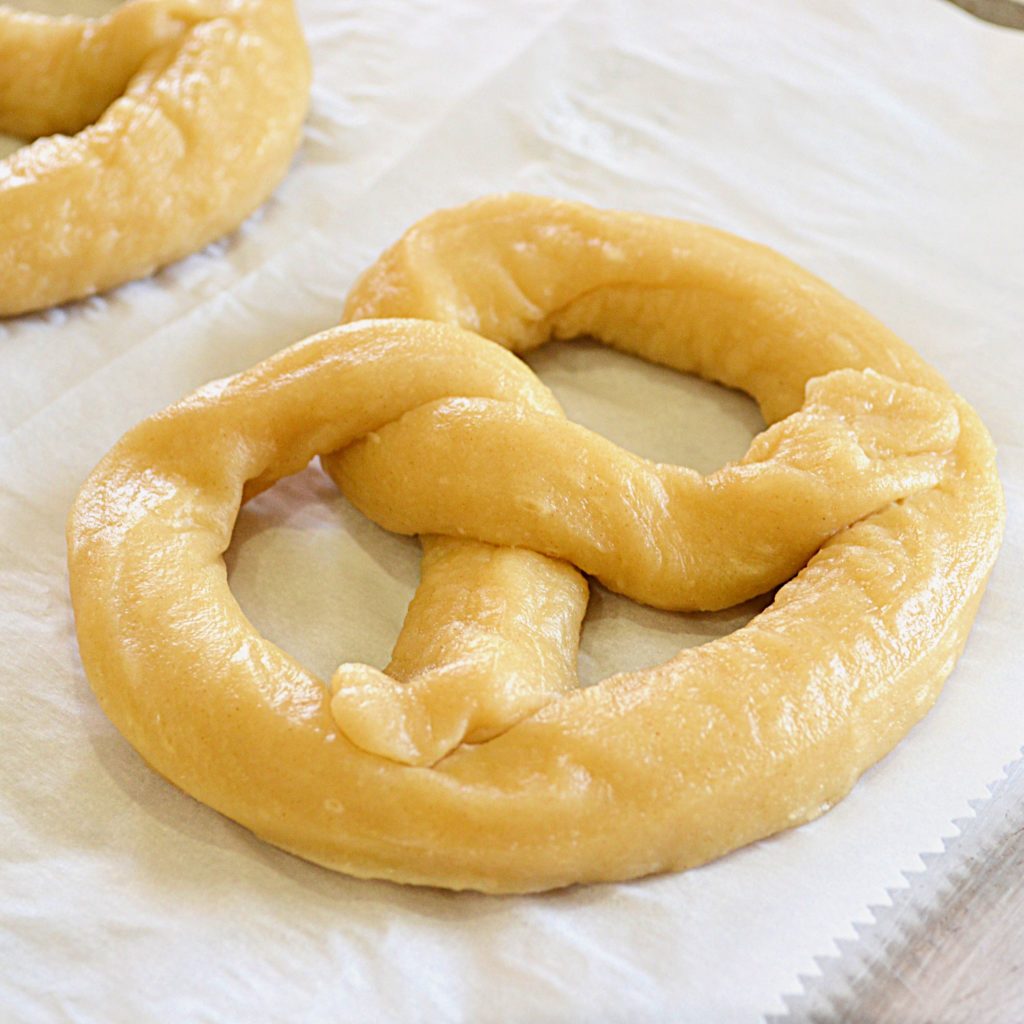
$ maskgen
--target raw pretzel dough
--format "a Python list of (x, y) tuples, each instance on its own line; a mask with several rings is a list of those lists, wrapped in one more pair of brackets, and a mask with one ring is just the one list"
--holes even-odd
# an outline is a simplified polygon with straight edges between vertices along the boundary
[[(412, 316), (459, 321), (513, 348), (588, 332), (635, 353), (751, 391), (774, 426), (752, 444), (753, 458), (720, 472), (755, 481), (792, 480), (793, 493), (816, 499), (835, 484), (831, 454), (859, 475), (869, 508), (854, 507), (765, 611), (732, 635), (681, 653), (666, 664), (576, 689), (573, 659), (587, 593), (580, 574), (562, 559), (486, 543), (491, 527), (544, 532), (570, 472), (553, 475), (549, 492), (528, 492), (515, 471), (538, 464), (529, 439), (574, 437), (590, 452), (580, 496), (595, 515), (646, 466), (608, 448), (562, 418), (551, 396), (513, 355), (456, 326), (407, 319), (363, 320), (314, 337), (227, 381), (210, 385), (128, 433), (87, 480), (69, 519), (70, 578), (83, 663), (106, 713), (157, 771), (266, 839), (313, 861), (357, 875), (485, 891), (526, 891), (689, 867), (823, 812), (927, 711), (962, 648), (999, 543), (1003, 509), (991, 442), (975, 413), (899, 340), (847, 300), (775, 253), (706, 228), (514, 195), (490, 199), (427, 219), (363, 278), (348, 301), (348, 316)], [(367, 666), (341, 666), (328, 696), (322, 682), (253, 630), (230, 595), (223, 559), (240, 502), (323, 452), (326, 466), (350, 494), (415, 530), (449, 528), (479, 539), (426, 537), (423, 578), (390, 666), (400, 683)], [(484, 446), (481, 468), (501, 460), (508, 470), (479, 484), (485, 498), (456, 522), (440, 483), (464, 472), (460, 452), (470, 443)], [(782, 575), (816, 529), (814, 516), (778, 524), (774, 550), (756, 556)], [(595, 539), (578, 507), (561, 501), (571, 556)], [(695, 592), (718, 593), (718, 561), (678, 564), (696, 577)], [(747, 543), (730, 520), (719, 552), (746, 561)], [(423, 476), (387, 498), (406, 474), (387, 462), (425, 463)], [(686, 514), (708, 484), (682, 471)], [(636, 512), (652, 525), (667, 513), (637, 493)], [(546, 456), (573, 465), (576, 451), (556, 445)]]
[(0, 131), (36, 140), (0, 162), (0, 315), (16, 314), (88, 295), (141, 276), (198, 249), (234, 228), (272, 192), (286, 171), (299, 141), (310, 85), (309, 58), (291, 0), (131, 0), (100, 18), (52, 17), (0, 7)]

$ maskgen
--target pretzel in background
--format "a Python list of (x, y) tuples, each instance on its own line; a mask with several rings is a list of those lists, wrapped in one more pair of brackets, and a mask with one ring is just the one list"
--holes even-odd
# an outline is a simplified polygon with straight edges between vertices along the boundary
[(0, 131), (35, 141), (0, 162), (0, 315), (12, 315), (87, 296), (147, 274), (202, 247), (229, 232), (268, 197), (285, 174), (299, 141), (308, 101), (311, 74), (308, 53), (291, 0), (130, 0), (101, 18), (53, 17), (0, 7)]

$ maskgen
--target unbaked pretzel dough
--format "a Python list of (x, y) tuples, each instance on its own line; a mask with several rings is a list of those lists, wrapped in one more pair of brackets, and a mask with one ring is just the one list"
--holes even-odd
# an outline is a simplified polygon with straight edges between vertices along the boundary
[[(700, 226), (508, 195), (430, 217), (397, 244), (352, 292), (346, 314), (361, 319), (284, 350), (251, 370), (203, 389), (128, 433), (87, 480), (68, 520), (70, 579), (83, 663), (104, 710), (156, 771), (266, 839), (313, 861), (356, 875), (486, 891), (527, 891), (689, 867), (812, 817), (834, 804), (929, 708), (964, 643), (1001, 537), (1002, 501), (990, 439), (976, 415), (905, 344), (830, 288), (771, 251)], [(621, 673), (587, 689), (575, 686), (574, 655), (587, 592), (580, 574), (562, 559), (507, 547), (518, 528), (536, 534), (562, 515), (571, 556), (606, 542), (588, 526), (614, 514), (608, 501), (652, 469), (566, 422), (549, 394), (513, 355), (456, 325), (378, 315), (455, 320), (514, 348), (589, 332), (638, 354), (749, 390), (772, 424), (739, 465), (719, 472), (750, 482), (750, 511), (780, 478), (791, 482), (798, 514), (836, 484), (832, 456), (861, 477), (849, 490), (871, 494), (779, 590), (771, 606), (741, 629), (652, 669)], [(341, 666), (328, 695), (322, 682), (253, 630), (229, 592), (223, 559), (240, 503), (323, 452), (324, 463), (352, 497), (413, 530), (447, 529), (470, 538), (426, 536), (423, 575), (387, 675), (367, 666)], [(774, 546), (755, 555), (782, 575), (817, 528), (813, 514), (763, 524)], [(664, 467), (655, 467), (648, 495), (638, 484), (633, 513), (654, 529), (675, 515), (657, 496)], [(481, 446), (476, 468), (502, 463), (500, 478), (442, 497), (465, 466), (466, 445)], [(746, 561), (750, 546), (731, 520), (695, 545)], [(679, 508), (707, 524), (700, 493), (718, 486), (683, 472)], [(717, 593), (720, 560), (677, 562), (697, 579), (693, 592)], [(560, 498), (579, 451), (585, 452), (577, 506)], [(517, 472), (548, 459), (563, 463), (531, 487)], [(495, 547), (486, 541), (495, 523), (511, 532)], [(629, 547), (621, 562), (656, 552)], [(424, 478), (404, 476), (420, 460)]]
[(309, 57), (291, 0), (130, 0), (101, 18), (51, 17), (0, 6), (0, 131), (35, 140), (0, 162), (0, 315), (16, 314), (88, 295), (141, 276), (198, 249), (234, 228), (272, 192), (286, 171), (300, 138), (310, 87)]

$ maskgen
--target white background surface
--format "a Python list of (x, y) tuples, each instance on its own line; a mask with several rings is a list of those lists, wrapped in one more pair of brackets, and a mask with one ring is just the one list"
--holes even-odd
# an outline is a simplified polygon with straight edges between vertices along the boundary
[[(1024, 698), (1019, 683), (1024, 418), (1021, 414), (1024, 241), (1024, 36), (982, 24), (940, 0), (838, 2), (720, 0), (468, 2), (301, 0), (317, 76), (305, 142), (291, 174), (269, 204), (229, 239), (190, 259), (99, 299), (0, 323), (0, 1003), (15, 1021), (629, 1021), (755, 1022), (778, 1012), (844, 939), (947, 838), (1024, 746)], [(353, 276), (415, 219), (432, 209), (509, 187), (709, 222), (774, 246), (828, 279), (909, 340), (977, 406), (997, 441), (1009, 505), (1008, 537), (966, 652), (932, 715), (824, 819), (687, 874), (510, 900), (346, 880), (269, 848), (151, 774), (96, 708), (79, 663), (65, 584), (63, 518), (85, 474), (126, 428), (194, 388), (335, 322)], [(245, 510), (229, 558), (233, 587), (257, 625), (322, 673), (342, 659), (384, 662), (417, 574), (417, 546), (362, 523), (312, 468)], [(693, 462), (703, 470), (741, 453), (758, 420), (745, 400), (595, 351), (561, 348), (535, 361), (572, 413), (646, 454)], [(599, 592), (585, 632), (582, 671), (588, 680), (723, 631), (755, 609), (686, 619), (646, 612)]]

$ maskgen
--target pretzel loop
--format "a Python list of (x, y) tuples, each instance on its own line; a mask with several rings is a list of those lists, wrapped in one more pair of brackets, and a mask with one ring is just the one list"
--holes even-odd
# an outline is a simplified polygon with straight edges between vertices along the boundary
[[(88, 479), (69, 518), (70, 579), (83, 662), (105, 711), (152, 765), (197, 797), (286, 849), (347, 873), (464, 888), (517, 892), (690, 866), (823, 812), (927, 711), (963, 645), (999, 543), (1003, 509), (990, 439), (977, 417), (909, 348), (831, 289), (770, 251), (695, 226), (516, 196), (491, 198), (423, 221), (356, 284), (345, 310), (353, 322), (282, 351), (254, 369), (206, 388), (128, 433)], [(321, 682), (253, 630), (230, 595), (222, 560), (239, 504), (317, 455), (344, 490), (384, 524), (424, 535), (423, 577), (387, 670), (342, 664), (327, 694)], [(587, 331), (629, 351), (751, 390), (771, 424), (740, 461), (706, 477), (640, 460), (566, 420), (548, 390), (508, 351)], [(741, 629), (652, 669), (621, 673), (587, 689), (576, 686), (575, 653), (587, 588), (573, 561), (629, 592), (671, 607), (714, 606), (785, 580), (770, 607)]]

